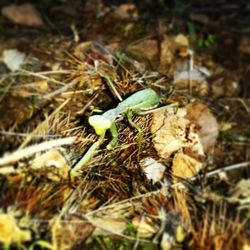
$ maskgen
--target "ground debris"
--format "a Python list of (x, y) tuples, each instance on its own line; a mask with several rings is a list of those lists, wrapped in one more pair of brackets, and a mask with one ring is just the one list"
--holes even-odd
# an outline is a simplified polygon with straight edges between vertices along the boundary
[[(241, 36), (241, 30), (233, 34), (223, 28), (218, 31), (211, 29), (211, 19), (205, 14), (213, 10), (213, 16), (220, 12), (220, 19), (224, 16), (209, 0), (199, 12), (194, 5), (203, 1), (191, 0), (189, 5), (174, 1), (105, 1), (101, 0), (71, 1), (40, 1), (33, 4), (6, 6), (6, 0), (1, 5), (3, 16), (0, 20), (2, 38), (0, 48), (3, 57), (0, 66), (0, 198), (1, 214), (0, 247), (16, 247), (28, 249), (43, 248), (64, 250), (93, 249), (220, 249), (234, 250), (249, 246), (249, 232), (247, 224), (249, 204), (249, 156), (250, 152), (249, 129), (249, 66), (247, 35)], [(90, 116), (99, 115), (118, 106), (121, 101), (144, 89), (152, 89), (158, 96), (157, 106), (138, 114), (132, 112), (128, 120), (125, 112), (115, 118), (119, 140), (112, 150), (107, 146), (112, 139), (115, 130), (107, 131), (99, 148), (75, 181), (69, 178), (73, 168), (99, 138), (88, 121)], [(235, 8), (241, 12), (238, 4), (225, 7), (222, 0), (218, 5), (229, 11)], [(5, 10), (9, 7), (14, 7), (15, 13), (8, 17)], [(32, 20), (20, 10), (21, 6), (34, 16)], [(192, 7), (203, 16), (194, 18)], [(183, 19), (181, 12), (189, 8), (188, 14)], [(170, 104), (176, 108), (162, 108)], [(33, 6), (34, 13), (26, 6)], [(203, 27), (198, 22), (207, 23)], [(8, 213), (13, 210), (19, 213)]]

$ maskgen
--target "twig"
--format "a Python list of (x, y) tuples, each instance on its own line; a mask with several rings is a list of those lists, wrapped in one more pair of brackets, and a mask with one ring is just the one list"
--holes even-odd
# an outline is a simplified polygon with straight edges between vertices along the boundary
[[(15, 132), (0, 130), (0, 134), (5, 135), (7, 135), (19, 137), (25, 137), (31, 134), (29, 133)], [(42, 134), (34, 134), (33, 137), (42, 138), (53, 138), (58, 137), (61, 135), (59, 134), (48, 135), (44, 134), (46, 135)]]
[(217, 174), (222, 172), (226, 172), (232, 170), (240, 168), (244, 168), (245, 167), (250, 166), (250, 161), (246, 161), (248, 162), (244, 162), (240, 163), (227, 166), (223, 167), (222, 168), (211, 171), (204, 175), (207, 177), (210, 177)]
[(71, 87), (72, 87), (77, 84), (78, 81), (77, 80), (73, 80), (73, 81), (62, 87), (48, 94), (41, 96), (40, 99), (49, 99), (55, 96), (56, 95), (60, 94), (64, 92), (70, 88)]
[(20, 70), (17, 72), (22, 73), (28, 75), (30, 75), (38, 77), (52, 82), (65, 86), (66, 84), (66, 83), (59, 81), (53, 78), (47, 77), (40, 73), (33, 72), (22, 69), (18, 69)]
[(50, 149), (54, 147), (58, 147), (59, 146), (72, 144), (75, 141), (76, 137), (67, 137), (69, 138), (65, 138), (53, 140), (45, 142), (35, 145), (31, 146), (21, 150), (18, 150), (9, 155), (0, 158), (0, 166), (6, 165), (8, 164), (12, 164), (23, 158), (27, 157), (35, 153)]

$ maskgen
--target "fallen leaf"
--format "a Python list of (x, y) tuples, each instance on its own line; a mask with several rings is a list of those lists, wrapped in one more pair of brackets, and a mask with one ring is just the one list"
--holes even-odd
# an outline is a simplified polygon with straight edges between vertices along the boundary
[(163, 177), (164, 172), (166, 168), (164, 165), (158, 162), (154, 159), (150, 157), (149, 157), (142, 159), (139, 163), (148, 180), (152, 180), (153, 184), (154, 184), (157, 182), (161, 181), (161, 180)]
[(172, 164), (172, 173), (173, 173), (175, 177), (179, 177), (185, 179), (189, 179), (195, 176), (202, 168), (202, 163), (199, 161), (185, 154), (181, 153), (176, 153), (178, 154), (175, 154)]
[(52, 180), (55, 181), (59, 181), (63, 179), (67, 179), (70, 168), (67, 163), (65, 158), (64, 157), (58, 150), (53, 149), (36, 157), (33, 161), (31, 167), (33, 170), (44, 174), (47, 178)]
[(151, 127), (151, 131), (154, 136), (153, 141), (154, 146), (159, 156), (165, 159), (167, 159), (171, 154), (175, 153), (179, 150), (185, 148), (189, 148), (195, 153), (200, 155), (204, 155), (203, 148), (198, 135), (195, 130), (195, 125), (190, 122), (186, 117), (187, 112), (185, 108), (179, 108), (177, 113), (175, 109), (168, 109), (154, 112), (153, 117), (153, 122)]
[(188, 47), (189, 47), (189, 41), (187, 37), (188, 36), (186, 36), (182, 34), (178, 34), (175, 38), (174, 40), (179, 46)]
[(152, 63), (157, 60), (157, 57), (159, 52), (158, 48), (158, 44), (156, 40), (152, 39), (147, 39), (135, 44), (129, 46), (126, 51), (136, 59), (140, 61), (146, 60), (146, 64), (148, 62), (150, 62), (150, 64), (154, 64)]
[(25, 58), (25, 54), (15, 49), (7, 49), (3, 51), (1, 60), (2, 60), (11, 71), (15, 71), (19, 69), (23, 63)]
[[(179, 51), (183, 49), (185, 49), (189, 46), (189, 42), (187, 37), (182, 34), (180, 34), (176, 36), (169, 36), (165, 35), (161, 43), (160, 50), (160, 64), (159, 69), (164, 72), (166, 72), (167, 70), (168, 73), (172, 71), (173, 65), (170, 64), (173, 64), (176, 58), (176, 54), (178, 50)], [(171, 70), (169, 69), (170, 67), (171, 69)]]
[(2, 8), (1, 12), (3, 16), (18, 24), (30, 26), (40, 26), (44, 24), (40, 14), (33, 4), (27, 3), (26, 4), (18, 5), (13, 4), (13, 5), (6, 6)]
[(138, 17), (138, 13), (136, 9), (136, 6), (134, 4), (130, 3), (125, 3), (120, 5), (115, 9), (114, 13), (115, 17), (121, 19), (125, 19), (136, 18)]
[(172, 62), (174, 58), (174, 50), (172, 46), (172, 42), (168, 36), (165, 36), (161, 44), (160, 59), (160, 69), (162, 70), (166, 70), (166, 69)]
[(201, 143), (204, 150), (204, 152), (208, 152), (215, 144), (219, 133), (219, 126), (215, 117), (207, 106), (201, 103), (191, 103), (186, 106), (187, 111), (187, 115), (186, 116), (190, 121), (196, 125), (197, 134), (198, 134)]

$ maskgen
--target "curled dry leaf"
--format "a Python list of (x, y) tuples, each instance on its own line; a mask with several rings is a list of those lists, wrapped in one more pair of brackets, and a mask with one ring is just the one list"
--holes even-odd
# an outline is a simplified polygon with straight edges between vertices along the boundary
[(201, 142), (204, 152), (208, 152), (215, 144), (219, 133), (219, 126), (215, 117), (207, 106), (203, 104), (199, 103), (191, 103), (186, 106), (187, 113), (186, 117), (196, 126), (197, 133)]
[(54, 181), (59, 181), (63, 179), (67, 179), (70, 168), (67, 163), (65, 158), (63, 156), (58, 150), (53, 149), (43, 154), (38, 156), (33, 160), (32, 165), (32, 169), (40, 172), (45, 174), (47, 179), (48, 178)]
[(198, 135), (195, 130), (195, 126), (185, 117), (187, 113), (185, 108), (178, 108), (177, 113), (175, 109), (169, 109), (158, 111), (153, 114), (153, 122), (151, 127), (151, 131), (154, 136), (153, 141), (154, 146), (157, 152), (162, 158), (166, 159), (172, 154), (183, 148), (189, 148), (195, 153), (202, 155), (204, 154), (203, 148)]
[(189, 179), (195, 176), (202, 168), (202, 163), (199, 161), (185, 154), (181, 153), (177, 153), (174, 157), (172, 167), (172, 173), (173, 173), (175, 177), (179, 177), (185, 179)]
[(152, 180), (153, 184), (154, 184), (162, 179), (163, 177), (164, 172), (166, 168), (164, 165), (158, 162), (154, 159), (150, 157), (149, 157), (142, 159), (139, 163), (148, 180)]
[(32, 4), (26, 3), (27, 4), (17, 5), (11, 5), (3, 7), (1, 11), (3, 16), (7, 17), (9, 19), (13, 22), (17, 23), (18, 24), (30, 26), (39, 26), (44, 24), (40, 14), (38, 11)]

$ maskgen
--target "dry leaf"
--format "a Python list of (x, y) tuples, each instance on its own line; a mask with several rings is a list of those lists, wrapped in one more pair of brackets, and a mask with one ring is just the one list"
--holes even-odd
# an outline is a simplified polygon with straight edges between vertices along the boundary
[(125, 3), (120, 5), (115, 9), (114, 14), (116, 18), (123, 19), (136, 18), (138, 17), (138, 13), (136, 9), (136, 6), (133, 4), (129, 3)]
[(44, 24), (40, 14), (36, 8), (32, 4), (26, 3), (27, 4), (17, 5), (11, 5), (3, 7), (1, 11), (3, 16), (7, 17), (9, 19), (14, 22), (22, 25), (33, 26), (39, 26)]
[(175, 38), (174, 40), (176, 43), (177, 44), (180, 46), (187, 47), (189, 47), (189, 41), (187, 37), (188, 36), (186, 36), (182, 34), (178, 34)]
[(186, 116), (190, 121), (196, 125), (197, 132), (204, 150), (204, 152), (208, 152), (215, 144), (219, 133), (219, 126), (215, 117), (207, 106), (203, 104), (199, 103), (191, 103), (186, 106), (187, 112), (187, 116)]
[(166, 159), (172, 154), (183, 148), (189, 148), (195, 153), (202, 155), (204, 154), (202, 146), (198, 135), (195, 131), (195, 127), (186, 117), (185, 119), (186, 112), (185, 108), (179, 108), (177, 113), (175, 109), (169, 109), (163, 110), (156, 112), (154, 112), (153, 117), (153, 122), (151, 127), (151, 131), (154, 136), (153, 141), (154, 146), (159, 156)]
[(163, 164), (159, 163), (154, 159), (150, 157), (149, 157), (142, 159), (139, 163), (148, 180), (152, 180), (153, 184), (154, 184), (159, 181), (163, 178), (163, 175), (166, 168)]
[(19, 69), (23, 63), (25, 58), (25, 54), (15, 49), (7, 49), (3, 51), (1, 60), (2, 60), (11, 71), (14, 71)]
[(185, 154), (181, 153), (177, 153), (174, 157), (172, 167), (172, 174), (173, 172), (174, 176), (179, 177), (185, 179), (189, 179), (195, 176), (202, 168), (202, 163), (195, 159)]
[[(162, 42), (161, 41), (160, 60), (160, 64), (159, 69), (164, 72), (166, 72), (167, 70), (168, 73), (172, 71), (173, 63), (177, 52), (178, 51), (182, 49), (186, 48), (189, 46), (189, 42), (187, 37), (182, 34), (180, 34), (176, 36), (167, 36), (165, 35)], [(171, 70), (169, 69), (170, 67), (171, 69)]]
[(62, 179), (67, 179), (70, 168), (67, 163), (65, 158), (64, 157), (58, 150), (53, 149), (43, 154), (38, 156), (33, 160), (32, 165), (32, 169), (40, 172), (45, 174), (47, 178), (48, 178), (54, 181), (59, 181)]
[(165, 36), (164, 39), (161, 44), (160, 61), (160, 69), (165, 70), (172, 62), (174, 58), (174, 51), (172, 47), (172, 42), (168, 36)]
[(151, 39), (147, 39), (135, 44), (131, 45), (127, 48), (127, 52), (133, 56), (138, 60), (146, 60), (150, 62), (150, 63), (154, 63), (152, 62), (157, 59), (157, 56), (159, 52), (158, 48), (158, 44), (156, 40)]

